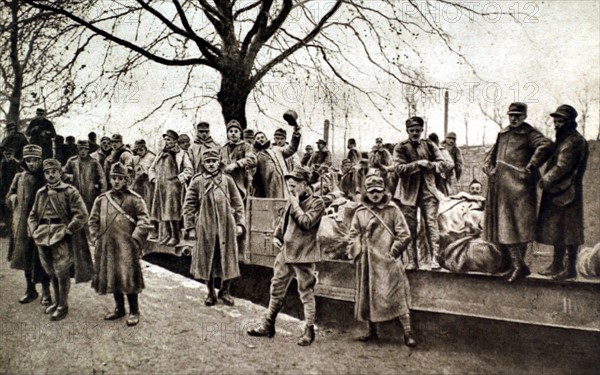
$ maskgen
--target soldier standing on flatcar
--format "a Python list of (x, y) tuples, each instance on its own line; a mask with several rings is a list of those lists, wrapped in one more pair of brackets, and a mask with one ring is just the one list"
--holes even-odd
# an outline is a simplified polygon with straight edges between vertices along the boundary
[[(196, 238), (196, 245), (193, 249), (190, 272), (195, 278), (207, 281), (208, 295), (204, 305), (210, 306), (215, 305), (218, 296), (227, 306), (233, 305), (234, 301), (230, 294), (231, 280), (240, 277), (238, 244), (237, 237), (244, 235), (244, 208), (241, 196), (233, 178), (219, 170), (219, 154), (218, 150), (210, 148), (205, 150), (202, 156), (205, 171), (195, 175), (189, 185), (183, 206), (184, 227), (189, 238)], [(215, 278), (221, 278), (221, 287), (217, 296), (215, 292)]]
[(82, 196), (88, 210), (91, 210), (94, 201), (96, 197), (107, 190), (106, 179), (103, 168), (98, 161), (89, 156), (89, 143), (85, 140), (80, 140), (77, 144), (78, 155), (70, 158), (63, 168), (64, 176), (65, 180), (75, 186)]
[(304, 307), (305, 326), (303, 335), (297, 343), (301, 346), (309, 346), (315, 339), (314, 323), (316, 312), (316, 306), (314, 294), (316, 264), (320, 259), (316, 239), (320, 221), (326, 208), (322, 199), (313, 195), (309, 180), (310, 176), (309, 172), (303, 168), (299, 167), (285, 177), (290, 191), (290, 195), (284, 213), (275, 231), (273, 240), (276, 247), (282, 249), (275, 259), (270, 290), (270, 300), (267, 314), (259, 327), (248, 330), (247, 334), (251, 336), (271, 337), (275, 335), (275, 320), (283, 305), (287, 289), (294, 276), (298, 283), (298, 291)]
[(182, 218), (182, 207), (184, 188), (193, 174), (193, 167), (187, 153), (179, 148), (177, 141), (179, 137), (175, 131), (167, 130), (163, 136), (165, 145), (163, 150), (157, 155), (149, 170), (149, 180), (155, 185), (151, 208), (151, 220), (158, 224), (157, 233), (164, 233), (165, 237), (161, 238), (160, 243), (169, 246), (176, 246), (180, 240), (180, 222)]
[(152, 185), (149, 180), (149, 171), (156, 156), (153, 152), (147, 149), (145, 140), (141, 139), (134, 142), (133, 153), (135, 154), (134, 165), (134, 180), (132, 186), (132, 190), (141, 195), (149, 208), (152, 201), (153, 191)]
[[(576, 262), (578, 247), (584, 243), (583, 180), (589, 154), (589, 148), (586, 140), (577, 130), (577, 111), (571, 105), (562, 105), (551, 115), (554, 119), (556, 134), (556, 143), (554, 152), (548, 161), (545, 171), (540, 181), (540, 185), (543, 191), (537, 226), (537, 242), (554, 246), (554, 257), (550, 266), (539, 274), (553, 277), (557, 280), (564, 280), (576, 277)], [(567, 252), (566, 267), (562, 260)]]
[(111, 146), (113, 150), (111, 154), (105, 159), (104, 167), (104, 171), (110, 171), (113, 164), (120, 163), (129, 171), (130, 175), (130, 181), (134, 180), (133, 179), (134, 173), (134, 158), (133, 154), (123, 143), (123, 137), (119, 134), (113, 134), (111, 140)]
[(244, 201), (246, 200), (251, 182), (251, 174), (249, 174), (247, 169), (255, 168), (257, 163), (256, 155), (253, 147), (247, 144), (242, 138), (242, 128), (240, 124), (237, 120), (231, 120), (227, 125), (227, 133), (228, 141), (220, 150), (221, 160), (225, 166), (224, 172), (228, 174), (233, 178)]
[(196, 137), (188, 152), (193, 168), (195, 174), (203, 172), (203, 168), (202, 155), (205, 150), (209, 148), (213, 148), (219, 150), (221, 146), (213, 140), (210, 134), (210, 127), (209, 123), (205, 122), (201, 122), (197, 124), (196, 129), (197, 132)]
[(539, 179), (539, 169), (552, 153), (553, 142), (525, 121), (527, 117), (527, 104), (516, 102), (509, 106), (508, 113), (510, 124), (499, 132), (496, 142), (484, 162), (484, 172), (490, 176), (486, 206), (484, 227), (486, 240), (498, 244), (505, 255), (509, 255), (512, 263), (508, 276), (508, 281), (512, 282), (527, 276), (531, 273), (524, 261), (528, 243), (535, 240), (537, 213), (537, 183)]

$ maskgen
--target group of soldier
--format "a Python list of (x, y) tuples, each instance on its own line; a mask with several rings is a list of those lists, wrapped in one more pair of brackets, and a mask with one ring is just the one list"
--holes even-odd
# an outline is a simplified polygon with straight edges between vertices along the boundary
[[(238, 257), (244, 246), (245, 220), (244, 203), (250, 196), (286, 199), (287, 205), (274, 233), (274, 245), (281, 249), (275, 260), (268, 313), (259, 327), (249, 330), (248, 335), (272, 337), (275, 333), (275, 319), (282, 306), (289, 283), (296, 277), (307, 324), (298, 345), (310, 345), (314, 339), (315, 297), (315, 264), (318, 260), (317, 231), (330, 196), (338, 194), (362, 204), (355, 214), (348, 240), (348, 253), (361, 270), (355, 311), (357, 319), (369, 322), (369, 333), (360, 339), (366, 341), (378, 338), (374, 323), (398, 317), (404, 328), (406, 345), (414, 346), (408, 309), (409, 291), (405, 271), (419, 267), (417, 252), (418, 210), (421, 215), (431, 253), (431, 269), (439, 268), (438, 206), (441, 199), (453, 190), (452, 183), (461, 178), (462, 158), (453, 132), (441, 143), (435, 133), (423, 140), (424, 119), (414, 116), (405, 121), (408, 138), (389, 149), (379, 137), (370, 153), (358, 152), (354, 139), (348, 140), (348, 155), (336, 170), (325, 140), (317, 141), (317, 152), (308, 146), (302, 160), (296, 156), (302, 137), (295, 111), (287, 111), (283, 118), (293, 128), (289, 143), (285, 128), (277, 129), (271, 141), (265, 133), (244, 129), (236, 119), (227, 122), (227, 142), (221, 146), (212, 139), (208, 122), (197, 123), (195, 140), (169, 129), (163, 134), (164, 148), (156, 154), (149, 151), (144, 140), (137, 140), (132, 147), (126, 146), (120, 134), (102, 137), (98, 146), (94, 139), (77, 141), (77, 154), (63, 163), (53, 158), (52, 139), (56, 134), (42, 114), (30, 124), (19, 155), (23, 164), (6, 195), (6, 205), (13, 211), (10, 259), (14, 268), (24, 269), (28, 289), (20, 302), (27, 303), (38, 298), (35, 282), (42, 282), (42, 303), (53, 321), (66, 317), (70, 276), (75, 276), (77, 282), (90, 281), (99, 294), (113, 293), (116, 307), (105, 319), (112, 320), (125, 316), (124, 294), (131, 305), (127, 325), (135, 325), (139, 320), (137, 294), (144, 288), (139, 258), (147, 236), (167, 246), (176, 246), (184, 237), (197, 240), (192, 253), (191, 275), (208, 283), (207, 307), (220, 301), (231, 306), (230, 281), (240, 276)], [(576, 130), (576, 110), (563, 104), (552, 115), (557, 133), (555, 144), (526, 122), (527, 105), (513, 102), (508, 109), (510, 125), (503, 129), (486, 159), (485, 171), (490, 177), (486, 210), (486, 238), (500, 247), (512, 261), (505, 275), (511, 283), (531, 273), (523, 261), (528, 242), (536, 240), (555, 247), (554, 261), (544, 274), (560, 279), (575, 277), (574, 264), (578, 246), (583, 243), (582, 179), (587, 160), (587, 143)], [(539, 180), (543, 191), (541, 211), (538, 217), (536, 194)], [(395, 260), (406, 250), (409, 262), (404, 266)], [(12, 132), (2, 145), (15, 144)], [(56, 294), (53, 304), (49, 289), (51, 283)], [(93, 262), (88, 248), (91, 243), (95, 250)], [(217, 278), (222, 280), (218, 295), (215, 290)], [(546, 169), (540, 179), (540, 169), (546, 162)], [(90, 154), (92, 143), (98, 148)]]

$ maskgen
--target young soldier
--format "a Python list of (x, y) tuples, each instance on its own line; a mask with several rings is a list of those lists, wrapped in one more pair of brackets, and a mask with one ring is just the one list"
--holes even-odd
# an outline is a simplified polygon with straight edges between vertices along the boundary
[(9, 245), (9, 260), (11, 264), (11, 268), (24, 270), (27, 288), (25, 295), (18, 301), (23, 304), (34, 301), (38, 296), (35, 285), (38, 282), (42, 284), (42, 295), (41, 302), (42, 306), (48, 306), (52, 303), (50, 293), (50, 280), (40, 262), (37, 248), (27, 231), (27, 219), (33, 205), (36, 193), (44, 184), (44, 177), (42, 169), (42, 148), (36, 145), (26, 145), (23, 149), (23, 171), (17, 174), (14, 179), (7, 195), (7, 205), (12, 211), (12, 233)]
[(421, 139), (424, 123), (423, 118), (414, 116), (406, 120), (406, 127), (409, 139), (399, 143), (394, 150), (394, 157), (395, 165), (389, 169), (395, 170), (400, 178), (399, 186), (395, 197), (400, 203), (402, 211), (410, 228), (412, 243), (408, 250), (409, 262), (406, 269), (411, 270), (418, 268), (417, 251), (417, 210), (421, 209), (421, 215), (424, 219), (431, 251), (431, 269), (440, 269), (437, 259), (439, 251), (439, 232), (437, 218), (439, 201), (443, 199), (442, 193), (436, 187), (436, 177), (445, 166), (445, 160), (436, 145), (429, 140)]
[(207, 281), (208, 293), (205, 305), (210, 306), (216, 304), (215, 285), (215, 278), (221, 278), (221, 287), (218, 296), (226, 305), (231, 306), (234, 302), (229, 292), (231, 280), (240, 276), (238, 261), (238, 247), (236, 238), (244, 233), (244, 208), (241, 197), (232, 177), (223, 173), (219, 169), (219, 150), (208, 148), (202, 155), (204, 172), (194, 176), (188, 188), (185, 199), (183, 211), (185, 228), (189, 238), (197, 238), (193, 252), (190, 272), (195, 278)]
[(106, 179), (103, 168), (97, 160), (89, 156), (89, 145), (88, 141), (82, 140), (77, 142), (77, 149), (78, 155), (70, 158), (62, 169), (67, 182), (71, 183), (79, 191), (83, 198), (87, 209), (91, 210), (93, 203), (97, 196), (106, 190)]
[(365, 342), (377, 339), (378, 335), (375, 323), (399, 318), (404, 330), (404, 339), (407, 346), (415, 346), (416, 342), (412, 335), (409, 315), (410, 291), (407, 277), (401, 264), (396, 260), (410, 243), (410, 231), (401, 211), (391, 200), (390, 194), (386, 194), (385, 184), (383, 178), (370, 173), (365, 182), (365, 195), (353, 218), (349, 235), (350, 240), (349, 251), (353, 259), (358, 257), (357, 268), (357, 283), (355, 305), (355, 316), (358, 321), (368, 321), (368, 333), (358, 339)]
[(301, 346), (309, 346), (315, 339), (314, 324), (316, 309), (314, 294), (316, 262), (320, 259), (316, 241), (316, 237), (319, 225), (325, 209), (323, 201), (313, 195), (309, 183), (310, 173), (302, 167), (297, 167), (294, 171), (285, 176), (290, 193), (283, 217), (276, 228), (273, 241), (276, 247), (281, 249), (274, 262), (274, 274), (271, 282), (268, 312), (260, 327), (248, 330), (247, 334), (251, 336), (270, 337), (275, 336), (275, 320), (282, 307), (288, 286), (294, 277), (297, 279), (300, 298), (304, 306), (305, 326), (304, 332), (297, 344)]
[(193, 174), (193, 167), (187, 153), (179, 148), (177, 141), (179, 137), (175, 131), (171, 130), (167, 130), (163, 137), (165, 145), (163, 150), (156, 156), (149, 171), (149, 181), (155, 183), (155, 187), (151, 207), (151, 220), (156, 223), (159, 223), (158, 233), (162, 233), (166, 234), (160, 242), (168, 246), (176, 246), (180, 240), (180, 223), (182, 215), (182, 200), (185, 185)]
[(246, 199), (248, 189), (251, 183), (251, 174), (247, 171), (256, 167), (257, 161), (256, 155), (252, 146), (243, 141), (242, 136), (242, 129), (240, 123), (235, 120), (231, 120), (227, 125), (227, 134), (228, 142), (220, 148), (221, 160), (225, 165), (224, 171), (233, 178), (243, 199)]
[(145, 240), (150, 225), (147, 207), (142, 197), (128, 188), (128, 171), (122, 164), (118, 163), (111, 166), (110, 177), (112, 189), (100, 195), (95, 201), (90, 215), (89, 226), (92, 240), (95, 245), (95, 274), (91, 285), (100, 295), (112, 293), (116, 304), (115, 310), (104, 317), (105, 320), (114, 320), (125, 316), (124, 294), (126, 293), (130, 308), (127, 326), (133, 326), (139, 323), (138, 295), (144, 287), (142, 271), (139, 259), (141, 258), (141, 248)]
[(61, 164), (55, 159), (46, 159), (43, 163), (44, 176), (47, 184), (37, 192), (33, 206), (28, 218), (28, 227), (33, 239), (38, 247), (39, 254), (42, 265), (51, 279), (55, 298), (54, 303), (45, 310), (45, 314), (51, 314), (50, 321), (56, 321), (65, 318), (68, 312), (68, 297), (70, 286), (71, 268), (74, 268), (75, 282), (86, 282), (92, 280), (93, 266), (84, 228), (88, 220), (88, 213), (81, 195), (74, 187), (61, 181)]

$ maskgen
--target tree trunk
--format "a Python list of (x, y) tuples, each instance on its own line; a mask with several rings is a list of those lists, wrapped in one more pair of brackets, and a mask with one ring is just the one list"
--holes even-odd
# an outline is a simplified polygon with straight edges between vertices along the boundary
[(232, 120), (237, 120), (241, 125), (244, 130), (247, 126), (246, 114), (245, 112), (248, 96), (250, 92), (250, 84), (244, 80), (231, 76), (228, 77), (224, 75), (221, 81), (221, 87), (217, 97), (218, 102), (220, 103), (225, 124)]
[(13, 71), (13, 85), (9, 101), (9, 110), (6, 119), (8, 123), (15, 123), (18, 131), (20, 128), (20, 108), (23, 80), (23, 74), (21, 64), (19, 60), (18, 49), (18, 35), (19, 31), (18, 24), (18, 13), (19, 7), (17, 0), (10, 2), (11, 13), (10, 42), (10, 54), (11, 67)]

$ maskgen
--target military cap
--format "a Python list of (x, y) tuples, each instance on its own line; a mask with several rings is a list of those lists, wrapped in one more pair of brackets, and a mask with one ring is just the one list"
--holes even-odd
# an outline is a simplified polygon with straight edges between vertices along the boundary
[(220, 158), (219, 150), (218, 150), (214, 148), (206, 148), (202, 153), (202, 158), (204, 161), (214, 159), (212, 160), (216, 159), (219, 160)]
[(456, 133), (452, 132), (450, 132), (446, 134), (446, 138), (449, 139), (454, 139), (456, 140), (457, 138)]
[(197, 130), (209, 130), (210, 128), (210, 124), (207, 122), (201, 122), (196, 125)]
[(61, 169), (62, 165), (61, 164), (58, 160), (50, 158), (51, 159), (45, 159), (43, 162), (43, 170), (45, 171), (51, 169)]
[(42, 158), (42, 149), (40, 146), (31, 144), (29, 145), (25, 145), (23, 148), (23, 158), (33, 157)]
[(575, 120), (578, 114), (574, 107), (564, 104), (558, 107), (555, 112), (551, 113), (550, 116), (555, 117), (562, 117), (568, 120)]
[(319, 139), (316, 143), (316, 144), (320, 144), (327, 145), (327, 142), (325, 140), (321, 139)]
[(14, 122), (10, 122), (6, 124), (6, 128), (8, 129), (12, 129), (16, 128), (16, 124)]
[(348, 138), (348, 144), (356, 145), (356, 140), (354, 138), (350, 138), (349, 140)]
[(245, 129), (243, 132), (243, 136), (246, 137), (255, 137), (255, 133), (253, 129)]
[(305, 150), (310, 150), (308, 149), (313, 150), (313, 146), (309, 144), (310, 145), (306, 145)]
[(293, 171), (289, 173), (284, 176), (285, 180), (289, 179), (293, 179), (297, 181), (309, 183), (310, 181), (310, 177), (311, 173), (309, 171), (302, 167), (295, 167)]
[(174, 140), (178, 140), (179, 138), (179, 134), (172, 130), (168, 130), (161, 136), (165, 137), (169, 137), (173, 139)]
[(112, 165), (110, 171), (110, 175), (117, 175), (124, 176), (128, 176), (128, 173), (127, 168), (121, 163), (119, 162)]
[(364, 168), (368, 168), (368, 159), (364, 159), (364, 158), (359, 161), (359, 167)]
[(236, 120), (235, 119), (229, 121), (226, 126), (226, 130), (229, 131), (231, 128), (236, 127), (241, 131), (242, 131), (242, 127), (240, 123)]
[(117, 133), (112, 135), (111, 142), (123, 142), (123, 136)]
[(181, 134), (180, 136), (179, 134), (178, 142), (190, 141), (190, 137), (186, 134)]
[(526, 115), (527, 113), (527, 104), (520, 102), (514, 102), (509, 105), (509, 108), (507, 114), (509, 115), (513, 114), (522, 115)]
[(89, 142), (86, 140), (78, 140), (77, 143), (77, 148), (80, 148), (89, 149)]
[(111, 138), (107, 136), (102, 136), (104, 137), (101, 137), (100, 141), (101, 143), (106, 140), (108, 140), (110, 143), (111, 139)]
[(375, 143), (383, 143), (383, 139), (381, 137), (377, 137), (375, 141), (377, 142)]
[(385, 184), (383, 178), (379, 176), (375, 175), (371, 175), (366, 178), (365, 183), (365, 188), (367, 192), (384, 191), (385, 189)]
[(135, 141), (133, 149), (135, 150), (139, 149), (143, 147), (146, 147), (146, 141), (144, 139), (140, 139), (140, 140)]
[(275, 129), (274, 136), (281, 136), (286, 137), (287, 135), (287, 131), (281, 128)]
[(37, 114), (44, 114), (46, 113), (45, 109), (41, 108), (37, 108), (36, 111)]
[(406, 123), (406, 128), (408, 129), (415, 126), (424, 126), (424, 122), (423, 118), (417, 116), (413, 116), (406, 120), (405, 125)]
[(341, 164), (343, 165), (346, 164), (352, 164), (352, 160), (347, 158), (343, 159)]
[(297, 126), (298, 113), (293, 110), (289, 110), (284, 113), (283, 118), (289, 125), (293, 126)]

